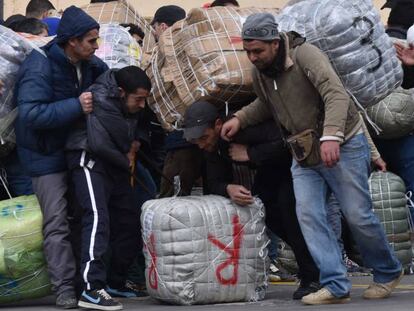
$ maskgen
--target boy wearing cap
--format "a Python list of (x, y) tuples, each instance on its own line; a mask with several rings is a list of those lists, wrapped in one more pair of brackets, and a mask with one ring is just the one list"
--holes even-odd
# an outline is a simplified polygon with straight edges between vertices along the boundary
[(291, 170), (293, 177), (298, 220), (310, 252), (320, 270), (320, 282), (323, 288), (317, 292), (301, 298), (304, 303), (314, 305), (320, 304), (343, 303), (348, 301), (351, 288), (335, 237), (327, 222), (326, 211), (326, 196), (330, 188), (333, 192), (347, 221), (361, 252), (365, 265), (373, 269), (374, 281), (364, 292), (364, 298), (371, 299), (388, 297), (399, 282), (403, 273), (401, 265), (390, 248), (381, 225), (373, 212), (368, 186), (368, 178), (370, 171), (370, 157), (368, 144), (362, 128), (362, 120), (359, 116), (357, 110), (327, 58), (318, 48), (307, 43), (296, 33), (279, 33), (273, 15), (265, 13), (250, 15), (243, 26), (242, 34), (243, 44), (249, 58), (256, 68), (253, 73), (254, 90), (259, 97), (254, 102), (237, 112), (233, 118), (223, 125), (221, 134), (224, 139), (231, 139), (241, 128), (258, 123), (272, 117), (285, 133), (285, 137), (294, 158)]
[(300, 285), (293, 295), (293, 299), (300, 299), (304, 296), (319, 290), (319, 272), (308, 250), (299, 226), (296, 214), (291, 173), (289, 169), (291, 161), (291, 157), (283, 141), (279, 130), (275, 124), (270, 121), (256, 126), (248, 127), (240, 131), (230, 143), (220, 138), (220, 134), (224, 120), (215, 106), (205, 101), (199, 101), (191, 105), (187, 110), (184, 117), (184, 137), (204, 151), (206, 156), (206, 187), (205, 192), (228, 197), (237, 204), (244, 206), (253, 203), (253, 193), (261, 198), (266, 208), (266, 223), (268, 227), (290, 245), (298, 261)]
[(76, 267), (71, 244), (69, 240), (70, 231), (67, 217), (68, 213), (68, 204), (65, 196), (67, 191), (67, 172), (64, 148), (69, 129), (86, 114), (92, 112), (92, 94), (85, 91), (108, 67), (94, 55), (99, 35), (99, 23), (74, 5), (64, 11), (56, 38), (43, 48), (44, 55), (34, 49), (21, 66), (16, 86), (17, 94), (18, 115), (15, 125), (18, 154), (26, 172), (32, 177), (33, 189), (39, 201), (43, 216), (44, 251), (53, 289), (57, 296), (56, 305), (63, 308), (76, 308), (77, 304), (74, 287), (74, 280)]

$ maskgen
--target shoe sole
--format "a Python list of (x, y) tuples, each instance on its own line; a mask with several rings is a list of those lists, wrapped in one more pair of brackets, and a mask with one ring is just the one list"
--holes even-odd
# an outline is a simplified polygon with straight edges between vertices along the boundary
[(82, 301), (79, 301), (78, 306), (79, 307), (89, 309), (98, 310), (111, 311), (122, 310), (123, 308), (123, 306), (122, 305), (114, 306), (102, 306), (95, 304)]
[(393, 291), (399, 284), (404, 275), (404, 271), (402, 271), (400, 275), (396, 281), (395, 285), (391, 288), (390, 292), (388, 293), (384, 296), (378, 296), (374, 297), (366, 296), (364, 292), (362, 296), (364, 299), (371, 300), (380, 299), (384, 299), (390, 297)]
[(352, 299), (348, 298), (336, 298), (338, 299), (333, 299), (324, 301), (314, 302), (306, 302), (302, 300), (302, 302), (306, 305), (319, 305), (336, 304), (342, 304), (347, 303)]

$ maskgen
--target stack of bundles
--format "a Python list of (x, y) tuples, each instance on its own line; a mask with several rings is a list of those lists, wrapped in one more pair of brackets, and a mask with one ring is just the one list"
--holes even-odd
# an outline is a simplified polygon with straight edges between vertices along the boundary
[(132, 65), (140, 67), (141, 66), (142, 54), (141, 48), (135, 39), (131, 36), (126, 28), (116, 24), (103, 24), (100, 29), (100, 39), (99, 48), (96, 52), (96, 56), (100, 58), (111, 68), (121, 68)]
[(413, 257), (409, 221), (409, 211), (407, 207), (407, 200), (405, 194), (406, 188), (402, 179), (392, 173), (374, 172), (369, 179), (369, 183), (374, 212), (378, 217), (383, 226), (388, 240), (395, 252), (397, 257), (405, 268), (411, 264)]
[(146, 270), (147, 290), (152, 297), (158, 300), (173, 304), (188, 305), (243, 301), (257, 301), (263, 299), (266, 291), (267, 251), (268, 238), (265, 233), (264, 212), (263, 204), (258, 200), (253, 204), (242, 208), (234, 204), (226, 197), (212, 196), (202, 196), (178, 197), (147, 201), (144, 205), (141, 218), (146, 262)]
[(401, 84), (403, 75), (402, 68), (398, 60), (391, 40), (386, 33), (377, 10), (373, 7), (372, 0), (314, 0), (312, 1), (300, 1), (295, 4), (286, 7), (276, 18), (281, 30), (286, 31), (294, 30), (307, 38), (307, 41), (315, 45), (327, 54), (334, 68), (348, 91), (355, 96), (356, 100), (364, 107), (368, 107), (377, 103), (388, 95)]
[(50, 284), (46, 268), (45, 260), (43, 256), (42, 247), (43, 238), (42, 233), (42, 216), (38, 202), (35, 195), (20, 197), (0, 202), (0, 303), (5, 303), (46, 296), (50, 293)]
[(192, 9), (185, 20), (177, 23), (160, 37), (158, 49), (154, 50), (151, 61), (151, 65), (147, 71), (152, 80), (154, 86), (153, 95), (149, 103), (166, 129), (172, 129), (171, 124), (180, 123), (186, 108), (196, 100), (205, 99), (222, 106), (226, 103), (232, 105), (236, 102), (246, 101), (253, 95), (251, 73), (253, 67), (244, 51), (241, 36), (242, 25), (247, 17), (252, 14), (265, 11), (277, 14), (277, 9), (242, 8), (228, 7), (214, 7), (207, 9)]
[(20, 66), (30, 52), (31, 52), (35, 45), (21, 36), (6, 27), (0, 26), (0, 79), (3, 83), (2, 94), (0, 94), (0, 157), (5, 155), (13, 148), (11, 147), (15, 142), (14, 128), (13, 124), (17, 114), (14, 98), (14, 86)]
[(143, 48), (144, 52), (151, 51), (155, 44), (155, 38), (153, 34), (152, 29), (148, 22), (141, 16), (138, 13), (132, 5), (126, 0), (121, 0), (117, 1), (110, 1), (106, 3), (92, 3), (87, 5), (82, 8), (85, 12), (94, 18), (98, 23), (103, 24), (112, 24), (131, 23), (137, 25), (144, 31), (145, 35), (143, 42)]
[(410, 133), (414, 130), (414, 104), (413, 89), (407, 90), (400, 87), (384, 99), (375, 105), (368, 108), (367, 111), (368, 115), (371, 119), (381, 130), (377, 136), (384, 139), (393, 139), (402, 137)]

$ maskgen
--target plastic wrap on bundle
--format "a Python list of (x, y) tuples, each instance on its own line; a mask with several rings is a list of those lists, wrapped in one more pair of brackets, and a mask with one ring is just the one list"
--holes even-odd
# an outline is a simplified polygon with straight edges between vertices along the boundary
[(152, 298), (172, 304), (190, 305), (245, 301), (256, 301), (264, 299), (267, 286), (267, 277), (266, 272), (268, 267), (267, 246), (269, 242), (264, 221), (264, 206), (258, 198), (253, 205), (241, 207), (233, 203), (228, 199), (220, 196), (200, 196), (178, 197), (147, 201), (144, 205), (141, 218), (143, 239), (145, 247), (147, 290)]
[(398, 176), (389, 172), (374, 172), (369, 179), (369, 183), (370, 193), (373, 205), (374, 212), (380, 221), (382, 225), (388, 240), (397, 257), (404, 267), (408, 267), (412, 264), (413, 254), (410, 230), (409, 220), (411, 216), (409, 209), (407, 208), (406, 187), (402, 179)]
[(386, 139), (393, 139), (403, 137), (411, 133), (414, 129), (414, 89), (407, 90), (399, 87), (392, 93), (375, 105), (367, 108), (367, 113), (370, 118), (381, 130), (377, 135), (379, 138)]
[(315, 0), (311, 1), (300, 1), (283, 9), (276, 19), (282, 31), (295, 31), (306, 37), (307, 41), (315, 45), (327, 54), (334, 68), (338, 74), (347, 90), (354, 96), (361, 106), (368, 107), (375, 104), (387, 96), (401, 84), (403, 75), (401, 64), (398, 60), (392, 42), (386, 33), (379, 14), (370, 0)]
[(100, 27), (99, 49), (96, 51), (96, 55), (100, 58), (111, 68), (121, 68), (132, 65), (140, 67), (142, 58), (142, 52), (141, 48), (135, 39), (131, 36), (126, 28), (116, 24), (105, 24)]
[(30, 52), (35, 48), (36, 49), (40, 46), (49, 41), (48, 39), (41, 39), (37, 36), (30, 36), (31, 41), (27, 39), (22, 34), (18, 34), (7, 28), (0, 25), (0, 79), (4, 85), (0, 94), (0, 157), (7, 155), (13, 148), (15, 141), (14, 127), (13, 124), (17, 114), (16, 104), (14, 100), (14, 87), (18, 71), (21, 65)]
[(0, 201), (0, 303), (4, 303), (26, 299), (41, 297), (50, 294), (50, 284), (46, 270), (46, 264), (42, 249), (43, 242), (42, 227), (42, 215), (39, 204), (35, 195), (18, 197), (8, 200)]

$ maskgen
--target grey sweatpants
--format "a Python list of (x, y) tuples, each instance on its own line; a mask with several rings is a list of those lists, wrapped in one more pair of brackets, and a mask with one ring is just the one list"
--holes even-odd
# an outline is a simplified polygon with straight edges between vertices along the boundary
[(67, 218), (68, 204), (65, 195), (67, 191), (67, 172), (61, 172), (32, 178), (33, 189), (39, 201), (43, 216), (44, 253), (47, 261), (49, 275), (54, 292), (58, 295), (66, 291), (70, 291), (74, 292), (74, 281), (76, 270), (75, 261), (69, 237), (70, 233), (69, 223)]

